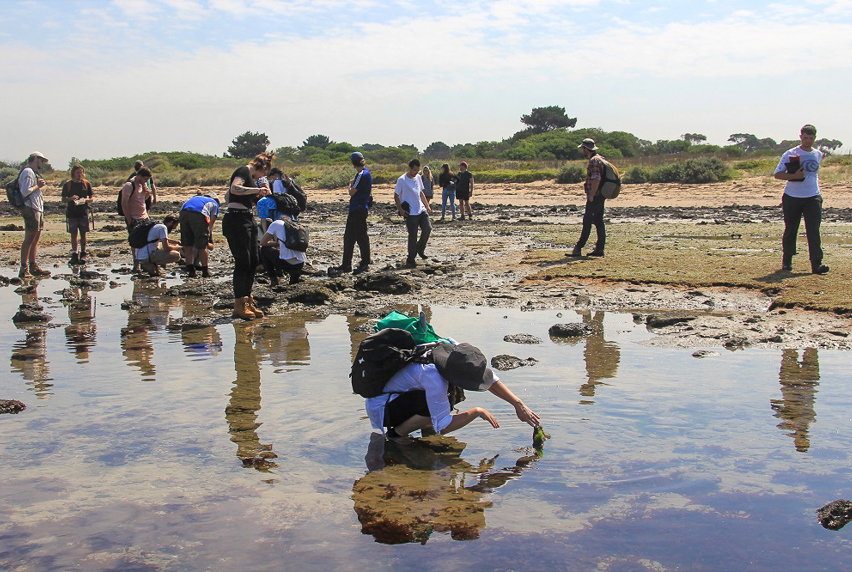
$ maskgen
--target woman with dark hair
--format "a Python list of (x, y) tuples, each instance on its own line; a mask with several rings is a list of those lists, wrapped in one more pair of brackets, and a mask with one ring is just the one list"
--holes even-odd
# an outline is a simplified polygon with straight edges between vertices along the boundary
[(452, 221), (456, 219), (456, 213), (455, 198), (457, 177), (451, 172), (448, 164), (444, 163), (441, 168), (441, 172), (438, 181), (439, 185), (442, 189), (442, 206), (441, 221), (445, 221), (445, 215), (448, 199), (451, 206)]
[(233, 284), (234, 296), (234, 307), (233, 316), (244, 319), (263, 318), (263, 312), (258, 309), (251, 295), (255, 272), (259, 263), (258, 230), (252, 211), (252, 207), (257, 198), (260, 189), (257, 185), (258, 180), (266, 176), (272, 167), (274, 153), (266, 152), (258, 155), (248, 164), (237, 168), (231, 177), (225, 200), (228, 209), (222, 220), (222, 230), (234, 258)]

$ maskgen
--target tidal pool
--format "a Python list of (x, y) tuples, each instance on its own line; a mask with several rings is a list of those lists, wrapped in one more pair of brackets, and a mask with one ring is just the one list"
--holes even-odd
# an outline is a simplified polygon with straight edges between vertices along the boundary
[[(10, 288), (0, 289), (4, 314), (0, 334), (7, 357), (0, 398), (22, 400), (29, 408), (18, 415), (0, 415), (0, 568), (16, 570), (84, 569), (89, 570), (362, 570), (367, 569), (472, 570), (812, 570), (845, 568), (852, 551), (849, 530), (827, 531), (816, 522), (816, 509), (835, 499), (850, 498), (850, 358), (847, 353), (812, 350), (744, 350), (697, 360), (691, 350), (653, 348), (640, 343), (653, 336), (629, 314), (436, 306), (424, 308), (436, 332), (478, 345), (486, 355), (509, 354), (539, 362), (500, 375), (540, 416), (551, 437), (540, 456), (531, 449), (531, 429), (516, 419), (511, 407), (490, 395), (468, 392), (462, 407), (484, 406), (498, 417), (500, 430), (478, 421), (448, 437), (430, 437), (409, 445), (389, 445), (372, 433), (360, 398), (352, 394), (347, 374), (367, 318), (339, 315), (322, 318), (296, 313), (183, 331), (169, 327), (169, 320), (205, 311), (194, 301), (161, 296), (164, 288), (119, 277), (119, 286), (98, 291), (72, 289), (73, 301), (60, 300), (65, 280), (43, 280), (37, 293), (53, 319), (49, 327), (16, 328), (10, 319), (23, 298)], [(592, 326), (592, 336), (567, 342), (548, 338), (551, 324), (582, 321)], [(502, 341), (505, 334), (535, 334), (542, 344), (522, 345)]]

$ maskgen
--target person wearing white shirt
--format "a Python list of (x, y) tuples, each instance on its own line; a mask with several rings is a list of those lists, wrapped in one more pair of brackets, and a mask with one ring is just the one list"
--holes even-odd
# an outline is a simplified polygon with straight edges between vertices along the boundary
[(19, 189), (23, 198), (22, 214), (25, 222), (25, 232), (20, 255), (20, 266), (19, 277), (23, 279), (35, 276), (49, 276), (50, 272), (39, 267), (36, 261), (40, 236), (44, 227), (43, 198), (41, 190), (46, 184), (44, 179), (37, 173), (49, 160), (40, 152), (34, 152), (28, 158), (25, 168), (19, 173), (18, 180)]
[[(420, 174), (420, 160), (412, 159), (409, 163), (409, 170), (399, 177), (396, 184), (394, 197), (398, 212), (404, 218), (408, 233), (408, 241), (406, 267), (416, 267), (416, 256), (419, 255), (422, 259), (427, 260), (425, 250), (432, 228), (429, 217), (431, 209), (424, 193), (424, 187)], [(420, 237), (418, 241), (418, 228), (420, 232)]]
[(300, 282), (300, 278), (306, 258), (305, 252), (290, 249), (286, 245), (287, 228), (283, 219), (293, 220), (294, 215), (285, 213), (279, 219), (270, 224), (260, 241), (261, 250), (260, 255), (261, 261), (269, 277), (271, 286), (279, 286), (278, 275), (289, 274), (290, 285)]
[(148, 232), (147, 240), (148, 244), (142, 248), (136, 249), (135, 258), (141, 264), (141, 268), (152, 276), (164, 276), (161, 267), (169, 263), (176, 263), (180, 258), (180, 242), (168, 238), (168, 234), (179, 226), (179, 218), (175, 215), (167, 215), (162, 223), (154, 224)]
[(465, 426), (477, 418), (485, 419), (495, 428), (500, 427), (493, 415), (479, 406), (453, 415), (448, 393), (449, 384), (471, 391), (488, 391), (512, 405), (518, 418), (534, 427), (540, 426), (540, 417), (525, 405), (494, 373), (487, 365), (485, 357), (477, 348), (467, 343), (457, 344), (441, 343), (432, 350), (433, 364), (412, 363), (405, 366), (388, 381), (382, 394), (366, 399), (365, 408), (373, 428), (386, 433), (389, 438), (405, 438), (413, 431), (430, 427), (441, 434), (447, 434)]

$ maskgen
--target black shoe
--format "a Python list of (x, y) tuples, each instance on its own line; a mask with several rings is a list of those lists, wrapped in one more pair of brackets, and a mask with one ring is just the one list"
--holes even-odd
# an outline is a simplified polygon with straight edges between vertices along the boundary
[(792, 271), (792, 263), (790, 262), (782, 262), (782, 267), (780, 268), (784, 271)]
[(346, 266), (340, 265), (342, 266), (329, 267), (327, 273), (329, 277), (338, 277), (344, 273), (352, 272), (351, 266)]
[(416, 260), (412, 259), (408, 259), (406, 262), (405, 267), (408, 268), (415, 268), (417, 265)]
[(361, 264), (353, 271), (353, 275), (359, 275), (363, 273), (365, 273), (369, 271), (369, 265), (365, 264)]
[(421, 252), (417, 254), (424, 260), (428, 260), (429, 258), (425, 253)]
[(188, 277), (195, 277), (196, 275), (196, 269), (194, 265), (186, 265), (186, 269)]
[(828, 273), (830, 269), (829, 269), (828, 265), (820, 264), (815, 267), (811, 270), (815, 274), (824, 274)]
[(80, 263), (80, 260), (77, 253), (75, 251), (71, 256), (69, 263), (71, 265), (76, 265)]
[(273, 273), (269, 275), (270, 285), (272, 287), (277, 287), (279, 284), (279, 280), (277, 275)]
[(604, 257), (604, 252), (605, 251), (596, 249), (589, 253), (588, 252), (588, 256), (599, 257)]
[(566, 254), (566, 256), (576, 258), (582, 257), (582, 253), (580, 248), (575, 247), (571, 252)]
[(201, 276), (205, 278), (209, 278), (210, 276), (210, 274), (208, 268), (209, 267), (203, 266), (201, 268)]

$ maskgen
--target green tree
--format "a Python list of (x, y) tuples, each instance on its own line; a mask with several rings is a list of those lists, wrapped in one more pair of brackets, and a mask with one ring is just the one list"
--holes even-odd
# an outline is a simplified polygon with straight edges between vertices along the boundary
[(247, 131), (234, 139), (231, 146), (227, 148), (227, 155), (234, 158), (250, 158), (266, 151), (269, 145), (269, 140), (266, 134), (260, 132), (256, 133)]
[(427, 146), (423, 153), (424, 157), (432, 159), (437, 158), (448, 158), (450, 155), (450, 146), (440, 141), (436, 141)]
[(827, 155), (831, 154), (832, 152), (841, 147), (842, 147), (843, 143), (841, 141), (833, 139), (831, 140), (824, 138), (815, 141), (814, 146), (821, 151)]
[(683, 140), (691, 144), (699, 144), (704, 142), (708, 139), (705, 135), (697, 133), (686, 133), (681, 136)]
[(572, 128), (576, 125), (577, 119), (568, 117), (563, 107), (555, 106), (533, 108), (530, 114), (521, 116), (520, 121), (526, 125), (536, 133), (542, 133), (557, 129)]
[(327, 136), (320, 134), (315, 134), (317, 135), (312, 135), (307, 138), (299, 149), (304, 149), (307, 147), (317, 147), (321, 149), (324, 149), (329, 146), (332, 142)]

